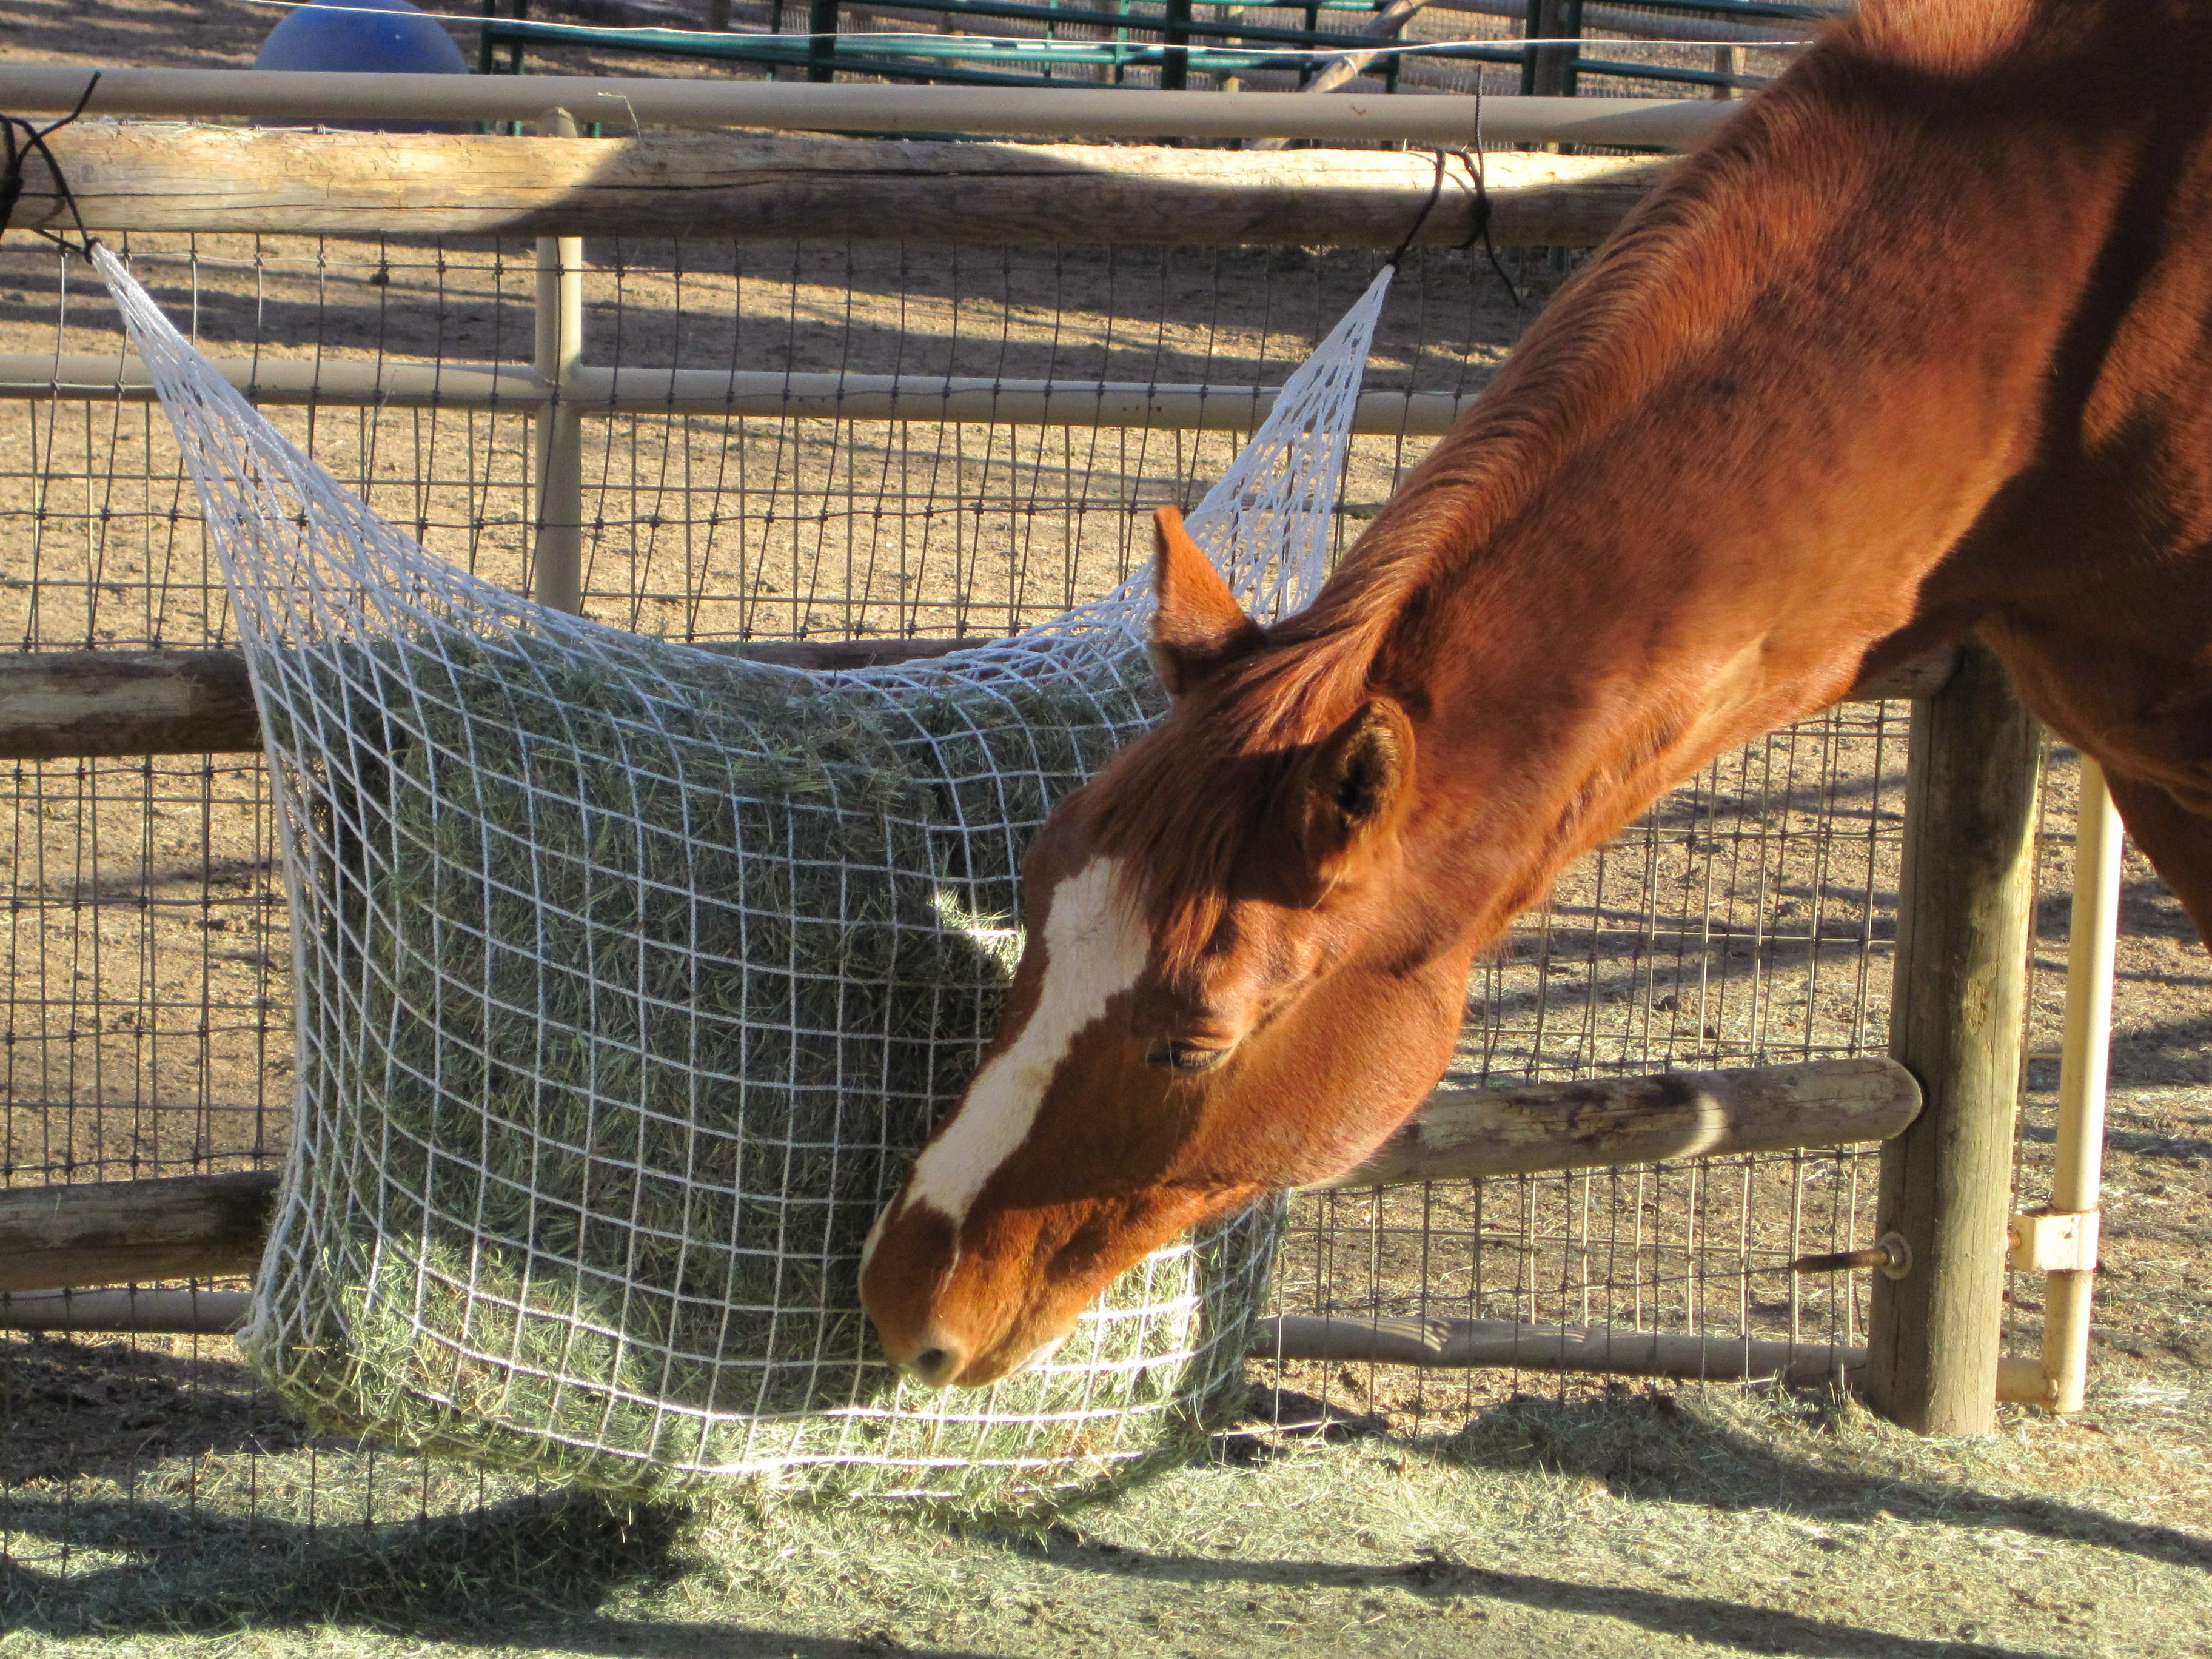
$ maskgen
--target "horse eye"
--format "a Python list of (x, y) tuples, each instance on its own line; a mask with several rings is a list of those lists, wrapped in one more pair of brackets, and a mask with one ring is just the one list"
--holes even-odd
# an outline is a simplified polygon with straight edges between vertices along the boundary
[(1224, 1048), (1206, 1048), (1179, 1040), (1162, 1039), (1151, 1044), (1145, 1057), (1149, 1066), (1185, 1073), (1197, 1073), (1211, 1070), (1224, 1060), (1231, 1050)]

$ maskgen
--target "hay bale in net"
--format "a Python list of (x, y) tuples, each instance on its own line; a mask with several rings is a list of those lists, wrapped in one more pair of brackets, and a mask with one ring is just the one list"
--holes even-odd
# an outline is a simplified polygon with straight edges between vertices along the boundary
[[(820, 1492), (926, 1494), (994, 1503), (1085, 1481), (1187, 1446), (1241, 1364), (1281, 1213), (1268, 1204), (1156, 1254), (1118, 1283), (1051, 1361), (975, 1395), (911, 1389), (879, 1358), (857, 1297), (864, 1238), (931, 1127), (971, 1076), (1012, 969), (1019, 851), (1054, 803), (1159, 713), (1139, 640), (1148, 594), (1138, 582), (1008, 646), (870, 673), (805, 676), (623, 633), (536, 606), (447, 566), (370, 514), (222, 383), (112, 257), (100, 262), (181, 439), (233, 592), (275, 768), (298, 967), (299, 1077), (294, 1146), (244, 1346), (278, 1395), (316, 1426), (636, 1492), (732, 1474)], [(1193, 526), (1239, 551), (1237, 585), (1261, 608), (1297, 601), (1316, 578), (1366, 346), (1382, 281), (1299, 374)]]

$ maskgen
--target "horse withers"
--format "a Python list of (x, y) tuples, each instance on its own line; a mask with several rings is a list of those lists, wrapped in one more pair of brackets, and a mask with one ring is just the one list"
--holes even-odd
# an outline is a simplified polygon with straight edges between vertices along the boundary
[(1449, 1062), (1473, 957), (1583, 852), (1717, 754), (1836, 700), (1859, 678), (1972, 631), (2001, 653), (2029, 706), (2105, 766), (2129, 829), (2204, 930), (2212, 921), (2212, 15), (2182, 0), (1868, 0), (1673, 173), (1559, 296), (1472, 412), (1419, 465), (1308, 611), (1266, 629), (1251, 623), (1170, 514), (1158, 524), (1155, 663), (1174, 701), (1165, 720), (1052, 815), (1024, 868), (1028, 938), (1001, 1025), (972, 1085), (876, 1225), (860, 1285), (890, 1357), (927, 1383), (986, 1384), (1048, 1352), (1111, 1278), (1186, 1227), (1264, 1193), (1348, 1169), (1419, 1106)]

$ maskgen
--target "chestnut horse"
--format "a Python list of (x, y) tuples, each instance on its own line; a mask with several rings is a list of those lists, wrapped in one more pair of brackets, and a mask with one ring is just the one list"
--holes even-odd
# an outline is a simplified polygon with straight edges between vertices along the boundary
[(1655, 191), (1540, 319), (1480, 403), (1414, 471), (1308, 611), (1266, 629), (1248, 619), (1170, 513), (1158, 522), (1155, 663), (1174, 701), (1167, 718), (1050, 817), (1024, 869), (1029, 933), (1001, 1026), (973, 1084), (876, 1226), (861, 1289), (890, 1357), (926, 1383), (985, 1384), (1048, 1351), (1113, 1276), (1182, 1230), (1267, 1190), (1318, 1182), (1349, 1168), (1422, 1103), (1451, 1055), (1472, 957), (1561, 870), (1716, 754), (1838, 699), (1860, 678), (1971, 630), (1997, 651), (2034, 712), (2104, 764), (2129, 829), (2203, 930), (2212, 922), (2212, 9), (2179, 0), (1867, 0)]

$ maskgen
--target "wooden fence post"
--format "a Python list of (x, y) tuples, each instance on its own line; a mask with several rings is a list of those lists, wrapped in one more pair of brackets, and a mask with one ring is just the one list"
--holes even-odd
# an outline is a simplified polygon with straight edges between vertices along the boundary
[[(584, 319), (584, 243), (579, 236), (542, 237), (537, 241), (536, 364), (540, 379), (552, 395), (536, 410), (532, 597), (552, 608), (576, 613), (581, 610), (582, 517), (582, 419), (575, 401), (575, 379), (582, 361)], [(540, 134), (574, 138), (578, 127), (569, 111), (554, 108), (539, 120)]]
[(1970, 644), (1946, 687), (1913, 707), (1889, 1053), (1917, 1076), (1926, 1097), (1922, 1115), (1882, 1151), (1876, 1232), (1902, 1236), (1910, 1260), (1900, 1277), (1875, 1277), (1864, 1389), (1874, 1407), (1906, 1427), (1927, 1434), (1978, 1434), (1993, 1428), (2011, 1184), (2011, 1153), (2026, 997), (2026, 960), (2035, 889), (2033, 834), (2041, 738), (2036, 722), (2014, 698), (2001, 664), (1985, 647)]

